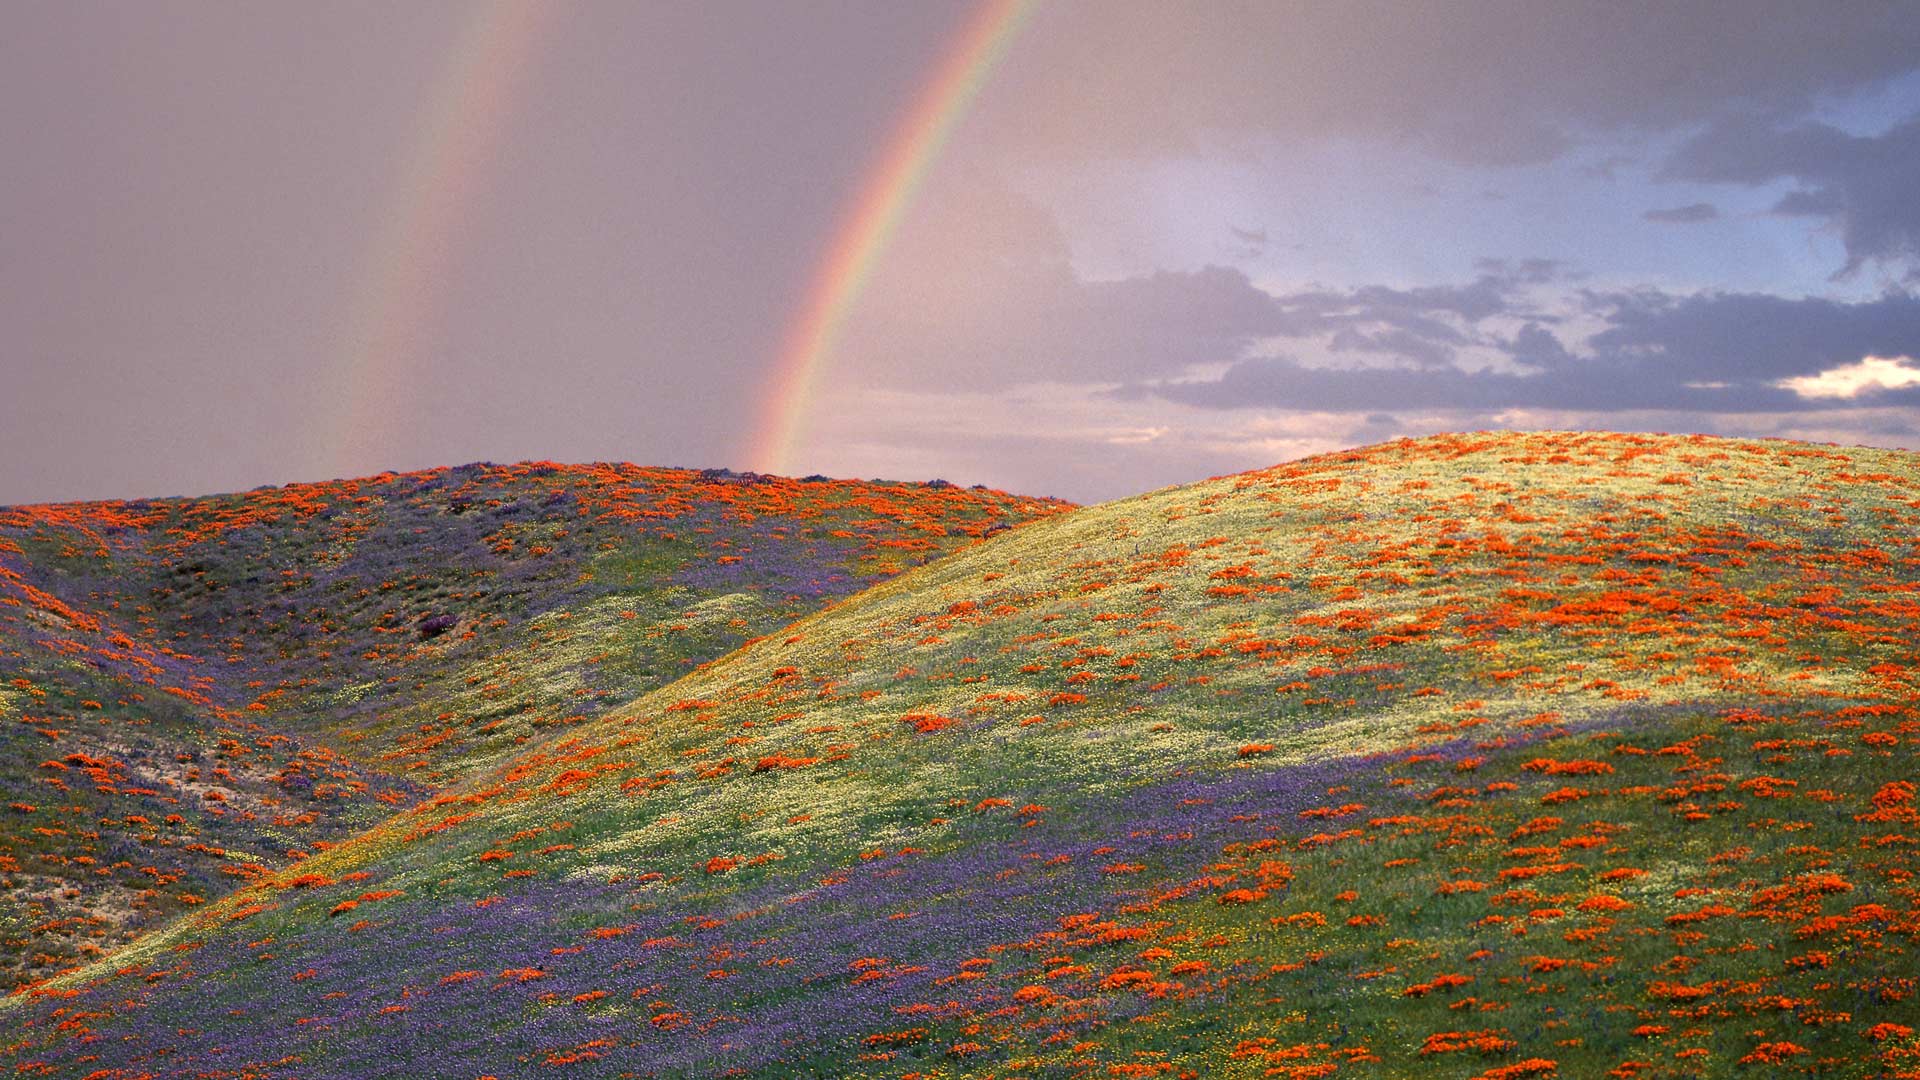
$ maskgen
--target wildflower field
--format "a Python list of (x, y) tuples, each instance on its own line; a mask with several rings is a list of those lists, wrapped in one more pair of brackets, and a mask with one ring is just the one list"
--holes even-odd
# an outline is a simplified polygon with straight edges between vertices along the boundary
[[(15, 510), (0, 534), (0, 583), (20, 598), (9, 634), (8, 745), (51, 757), (126, 715), (180, 743), (234, 737), (265, 769), (298, 771), (353, 792), (344, 810), (276, 784), (277, 810), (314, 813), (300, 856), (262, 864), (79, 970), (25, 986), (0, 1005), (0, 1068), (15, 1076), (127, 1078), (962, 1077), (1920, 1077), (1920, 713), (1920, 459), (1906, 452), (1692, 437), (1541, 433), (1444, 436), (1372, 446), (1077, 510), (990, 493), (889, 488), (942, 506), (807, 550), (757, 534), (738, 565), (697, 543), (670, 567), (559, 473), (494, 479), (576, 491), (562, 521), (528, 510), (487, 564), (419, 518), (390, 511), (388, 532), (308, 529), (310, 547), (373, 559), (353, 586), (328, 594), (326, 567), (292, 590), (328, 614), (282, 625), (278, 601), (229, 609), (226, 588), (154, 599), (170, 527), (217, 546), (182, 505)], [(67, 830), (123, 837), (129, 810), (166, 838), (242, 835), (176, 783), (196, 815), (168, 826), (153, 796), (100, 795), (121, 774), (84, 762), (41, 773), (9, 755), (6, 797), (44, 805), (7, 817), (7, 843), (73, 855), (73, 837), (27, 838), (58, 803)], [(378, 599), (377, 581), (413, 542), (421, 590), (465, 590), (470, 567), (491, 567), (490, 598), (550, 557), (565, 565), (500, 608)], [(36, 634), (59, 622), (101, 661), (75, 675)], [(220, 572), (273, 580), (290, 558), (264, 539)], [(806, 593), (800, 580), (829, 561), (845, 584)], [(278, 672), (248, 699), (228, 671)], [(743, 510), (695, 503), (691, 518), (734, 523)], [(924, 550), (886, 547), (899, 534), (939, 541)], [(760, 485), (797, 501), (807, 484)]]
[(941, 485), (776, 480), (748, 473), (537, 464), (469, 466), (207, 498), (0, 508), (0, 991), (55, 973), (390, 816), (471, 771), (667, 683), (745, 642), (901, 570), (1063, 505)]

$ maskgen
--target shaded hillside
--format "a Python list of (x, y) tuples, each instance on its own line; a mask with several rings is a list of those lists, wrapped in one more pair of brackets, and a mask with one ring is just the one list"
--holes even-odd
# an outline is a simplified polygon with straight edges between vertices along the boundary
[(1914, 684), (1920, 616), (1920, 467), (1909, 453), (1714, 439), (1543, 434), (1439, 437), (1336, 454), (1089, 508), (1036, 523), (875, 587), (633, 703), (549, 737), (377, 828), (205, 908), (77, 977), (13, 1000), (1, 1062), (27, 1075), (333, 1077), (420, 1076), (1221, 1076), (1652, 1077), (1742, 1075), (1898, 1076), (1920, 1069)]
[(579, 724), (781, 625), (905, 568), (1062, 505), (943, 485), (784, 480), (729, 472), (540, 464), (480, 465), (215, 497), (0, 508), (0, 908), (0, 986), (57, 969), (364, 827), (544, 733)]

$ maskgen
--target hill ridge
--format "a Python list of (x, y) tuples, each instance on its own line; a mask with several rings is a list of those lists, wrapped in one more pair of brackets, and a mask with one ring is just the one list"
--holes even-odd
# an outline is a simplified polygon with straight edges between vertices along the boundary
[(575, 723), (789, 618), (933, 554), (1063, 505), (954, 486), (810, 480), (623, 465), (469, 465), (202, 497), (43, 505), (0, 509), (0, 731), (16, 750), (0, 775), (0, 921), (8, 983), (48, 971), (369, 824), (544, 729)]
[[(54, 1064), (89, 1046), (113, 1069), (244, 1062), (270, 1076), (539, 1075), (568, 1064), (657, 1075), (1051, 1074), (1086, 1069), (1288, 1075), (1723, 1075), (1758, 1063), (1893, 1076), (1915, 1050), (1905, 975), (1920, 923), (1912, 877), (1914, 698), (1920, 472), (1912, 455), (1718, 439), (1537, 433), (1432, 438), (1343, 453), (1160, 491), (1043, 521), (889, 581), (589, 723), (240, 895), (100, 969), (32, 995), (15, 1060)], [(80, 1009), (92, 1044), (49, 1028)], [(186, 1009), (218, 1033), (171, 1034)], [(240, 1009), (239, 1021), (208, 1016), (204, 1002)]]

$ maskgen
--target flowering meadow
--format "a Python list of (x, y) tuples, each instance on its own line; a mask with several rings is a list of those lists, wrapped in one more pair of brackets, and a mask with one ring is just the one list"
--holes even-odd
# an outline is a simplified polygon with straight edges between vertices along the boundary
[[(984, 494), (1008, 518), (1040, 517), (800, 615), (667, 683), (658, 609), (631, 632), (597, 615), (623, 554), (554, 620), (523, 606), (423, 637), (440, 604), (395, 605), (408, 640), (355, 682), (308, 654), (384, 624), (341, 613), (275, 658), (297, 684), (257, 722), (225, 700), (217, 723), (274, 722), (300, 740), (337, 725), (341, 762), (390, 813), (239, 882), (78, 971), (22, 988), (0, 1005), (0, 1069), (19, 1076), (131, 1078), (962, 1077), (1433, 1077), (1439, 1080), (1617, 1077), (1920, 1077), (1920, 459), (1906, 452), (1692, 437), (1540, 433), (1441, 436), (1338, 453), (1069, 512)], [(217, 677), (226, 643), (281, 615), (267, 605), (185, 633)], [(634, 693), (554, 724), (561, 697), (515, 680)], [(489, 680), (528, 702), (501, 738), (486, 730)], [(733, 612), (717, 558), (672, 571)], [(124, 650), (170, 672), (169, 635), (151, 632)], [(631, 682), (604, 682), (573, 650), (602, 652)], [(485, 623), (457, 662), (432, 651)]]
[(873, 582), (1064, 505), (945, 485), (784, 480), (716, 471), (538, 464), (469, 466), (207, 498), (0, 508), (0, 972), (0, 992), (65, 969), (368, 827), (552, 732), (575, 726)]

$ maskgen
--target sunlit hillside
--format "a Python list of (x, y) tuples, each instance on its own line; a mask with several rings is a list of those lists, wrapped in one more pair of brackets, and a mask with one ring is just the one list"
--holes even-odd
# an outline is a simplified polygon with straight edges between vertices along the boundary
[(215, 497), (0, 508), (0, 911), (0, 987), (52, 973), (371, 824), (543, 735), (580, 724), (796, 618), (906, 568), (1063, 505), (946, 485), (785, 479), (727, 472), (539, 464), (469, 466)]
[[(618, 707), (566, 726), (524, 724), (529, 740), (392, 820), (196, 910), (91, 968), (10, 1000), (0, 1064), (21, 1075), (288, 1078), (634, 1076), (1517, 1078), (1920, 1075), (1920, 808), (1914, 678), (1920, 658), (1920, 462), (1911, 453), (1724, 439), (1551, 433), (1433, 437), (1324, 456), (1052, 516), (883, 582)], [(540, 657), (532, 616), (465, 667), (393, 668), (418, 713), (472, 713), (470, 677), (510, 679)], [(646, 639), (582, 617), (610, 658), (644, 653)], [(370, 724), (368, 738), (407, 748), (398, 729)]]

